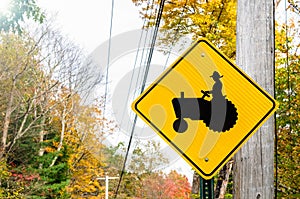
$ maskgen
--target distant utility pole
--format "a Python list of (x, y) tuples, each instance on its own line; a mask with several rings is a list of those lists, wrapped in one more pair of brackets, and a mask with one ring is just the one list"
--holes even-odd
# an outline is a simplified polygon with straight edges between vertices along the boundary
[(105, 177), (95, 178), (98, 180), (105, 180), (105, 199), (108, 199), (108, 194), (109, 190), (108, 192), (109, 184), (109, 180), (115, 179), (119, 179), (119, 177), (109, 177), (107, 174)]
[[(237, 65), (240, 67), (271, 95), (274, 94), (274, 11), (274, 0), (238, 0), (237, 17)], [(234, 198), (239, 199), (269, 199), (274, 198), (274, 116), (263, 125), (241, 149), (235, 156), (234, 177)], [(240, 95), (248, 91), (241, 91)], [(254, 114), (250, 112), (248, 114)]]

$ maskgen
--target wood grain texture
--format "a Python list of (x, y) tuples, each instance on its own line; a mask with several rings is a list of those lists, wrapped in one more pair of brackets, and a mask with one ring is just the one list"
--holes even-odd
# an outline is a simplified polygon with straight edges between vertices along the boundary
[[(272, 95), (274, 94), (274, 4), (272, 0), (238, 0), (237, 27), (237, 65), (240, 67), (263, 88)], [(234, 177), (234, 198), (239, 199), (269, 199), (274, 198), (274, 117), (271, 117), (251, 138), (241, 149), (235, 156)]]

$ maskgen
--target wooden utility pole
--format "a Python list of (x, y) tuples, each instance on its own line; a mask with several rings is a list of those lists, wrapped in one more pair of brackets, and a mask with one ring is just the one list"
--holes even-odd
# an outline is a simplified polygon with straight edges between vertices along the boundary
[[(274, 95), (274, 0), (238, 0), (237, 27), (237, 65), (240, 67), (271, 95)], [(274, 198), (274, 118), (272, 117), (263, 125), (241, 149), (235, 156), (234, 177), (234, 199), (240, 199), (248, 198), (255, 199), (269, 199)], [(241, 91), (241, 93), (248, 91)], [(248, 114), (255, 114), (250, 112)]]

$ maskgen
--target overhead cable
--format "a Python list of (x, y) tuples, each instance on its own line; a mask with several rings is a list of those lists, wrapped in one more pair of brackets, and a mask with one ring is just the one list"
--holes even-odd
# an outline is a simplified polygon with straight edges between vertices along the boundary
[[(141, 34), (139, 39), (137, 52), (135, 58), (134, 66), (133, 67), (133, 71), (131, 75), (130, 83), (127, 94), (126, 98), (126, 102), (128, 101), (129, 97), (133, 82), (133, 78), (134, 76), (135, 70), (137, 63), (138, 57), (140, 50), (141, 49), (142, 49), (142, 55), (141, 60), (143, 59), (145, 46), (147, 42), (146, 43), (148, 36), (148, 30), (146, 30), (146, 34), (144, 43), (144, 47), (142, 48), (141, 48), (142, 40), (144, 32), (145, 31), (141, 31)], [(123, 109), (122, 116), (120, 124), (121, 127), (123, 125), (123, 121), (125, 114), (125, 113), (127, 109), (127, 104), (126, 104)], [(148, 14), (148, 12), (150, 4), (150, 0), (148, 0), (146, 10), (146, 14)], [(136, 83), (137, 85), (138, 81), (140, 74), (140, 67), (138, 71), (138, 75)], [(143, 23), (143, 27), (145, 26), (146, 22), (146, 18), (145, 18)], [(152, 2), (152, 6), (153, 8), (154, 0)], [(128, 127), (128, 124), (127, 125)]]
[[(160, 1), (160, 5), (159, 10), (157, 15), (156, 20), (153, 37), (152, 38), (152, 42), (150, 48), (149, 57), (148, 55), (147, 63), (144, 75), (141, 89), (140, 94), (144, 91), (145, 86), (148, 75), (154, 49), (160, 23), (163, 11), (165, 0)], [(122, 181), (123, 176), (125, 171), (126, 163), (129, 153), (132, 140), (136, 124), (137, 119), (137, 115), (135, 115), (133, 124), (129, 141), (126, 153), (124, 160), (123, 167), (120, 176), (119, 180), (115, 194), (115, 196), (114, 198), (116, 199), (118, 194), (119, 188)]]
[(110, 25), (109, 38), (108, 47), (107, 64), (106, 69), (105, 88), (104, 103), (103, 114), (103, 118), (105, 115), (106, 106), (108, 91), (108, 84), (109, 70), (110, 60), (111, 44), (112, 32), (113, 22), (114, 6), (114, 0), (112, 0), (111, 6), (111, 10)]

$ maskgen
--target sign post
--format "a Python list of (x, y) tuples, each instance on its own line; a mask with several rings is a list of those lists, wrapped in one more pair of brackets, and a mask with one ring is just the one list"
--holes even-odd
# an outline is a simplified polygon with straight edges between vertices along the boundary
[(214, 179), (212, 178), (208, 180), (205, 179), (200, 176), (200, 199), (214, 199)]
[(132, 107), (139, 117), (155, 130), (162, 139), (166, 142), (194, 169), (206, 180), (211, 179), (218, 171), (241, 147), (256, 131), (275, 111), (278, 105), (275, 100), (256, 83), (240, 69), (228, 58), (209, 42), (205, 39), (201, 39), (196, 42), (167, 69), (133, 102)]

